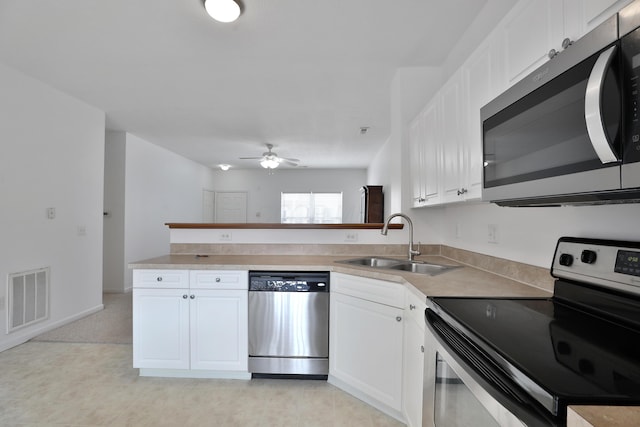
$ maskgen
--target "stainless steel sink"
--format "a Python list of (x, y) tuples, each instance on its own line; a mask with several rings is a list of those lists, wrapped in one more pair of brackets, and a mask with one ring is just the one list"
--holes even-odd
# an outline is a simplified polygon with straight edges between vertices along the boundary
[(432, 276), (446, 272), (453, 269), (460, 268), (459, 266), (444, 265), (424, 262), (420, 261), (413, 261), (398, 259), (379, 257), (363, 257), (354, 259), (335, 261), (341, 263), (359, 266), (369, 267), (390, 270), (396, 270), (428, 275)]
[(406, 262), (408, 263), (399, 264), (387, 267), (390, 269), (399, 270), (422, 274), (431, 275), (431, 276), (443, 273), (450, 270), (455, 269), (460, 267), (458, 266), (453, 266), (436, 264), (426, 263)]
[(375, 257), (364, 257), (360, 258), (338, 261), (337, 262), (355, 265), (372, 267), (379, 268), (388, 268), (391, 266), (396, 265), (403, 262), (403, 260), (389, 258)]

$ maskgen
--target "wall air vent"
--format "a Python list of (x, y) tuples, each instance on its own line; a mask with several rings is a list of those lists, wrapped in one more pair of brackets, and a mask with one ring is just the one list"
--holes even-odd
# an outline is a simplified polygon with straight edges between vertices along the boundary
[(10, 333), (48, 318), (49, 296), (49, 267), (23, 272), (10, 274), (8, 278), (8, 312), (7, 333)]

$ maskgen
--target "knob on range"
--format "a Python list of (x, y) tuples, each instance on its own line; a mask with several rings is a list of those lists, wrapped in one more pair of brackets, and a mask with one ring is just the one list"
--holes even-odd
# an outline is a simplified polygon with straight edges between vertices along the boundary
[(583, 250), (581, 254), (581, 260), (582, 262), (588, 264), (592, 264), (596, 262), (597, 256), (596, 252), (592, 250)]
[(574, 261), (573, 255), (564, 253), (560, 255), (559, 260), (559, 264), (563, 266), (571, 266), (573, 263), (573, 259)]

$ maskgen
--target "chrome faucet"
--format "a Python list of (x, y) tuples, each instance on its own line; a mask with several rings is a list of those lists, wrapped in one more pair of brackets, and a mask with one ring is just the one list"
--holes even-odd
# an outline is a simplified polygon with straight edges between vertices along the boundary
[(407, 215), (400, 213), (394, 213), (389, 216), (384, 223), (381, 230), (381, 234), (386, 236), (388, 231), (388, 227), (391, 219), (398, 217), (404, 218), (407, 222), (409, 226), (409, 233), (410, 233), (408, 254), (409, 256), (409, 260), (412, 261), (414, 260), (414, 256), (421, 254), (419, 248), (420, 250), (420, 243), (418, 243), (418, 249), (416, 250), (413, 249), (413, 225), (411, 219)]

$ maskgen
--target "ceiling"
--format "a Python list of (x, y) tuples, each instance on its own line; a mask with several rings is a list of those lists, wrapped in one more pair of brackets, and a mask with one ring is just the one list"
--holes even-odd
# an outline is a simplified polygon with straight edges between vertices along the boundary
[[(301, 159), (300, 165), (311, 168), (365, 168), (390, 134), (390, 87), (395, 70), (401, 67), (439, 66), (487, 0), (243, 0), (243, 13), (234, 24), (217, 23), (206, 14), (201, 0), (0, 0), (0, 61), (106, 112), (108, 129), (124, 130), (209, 167), (225, 162), (237, 168), (259, 167), (258, 162), (237, 158), (262, 155), (268, 142), (280, 156)], [(364, 136), (359, 132), (362, 126), (370, 128)]]

